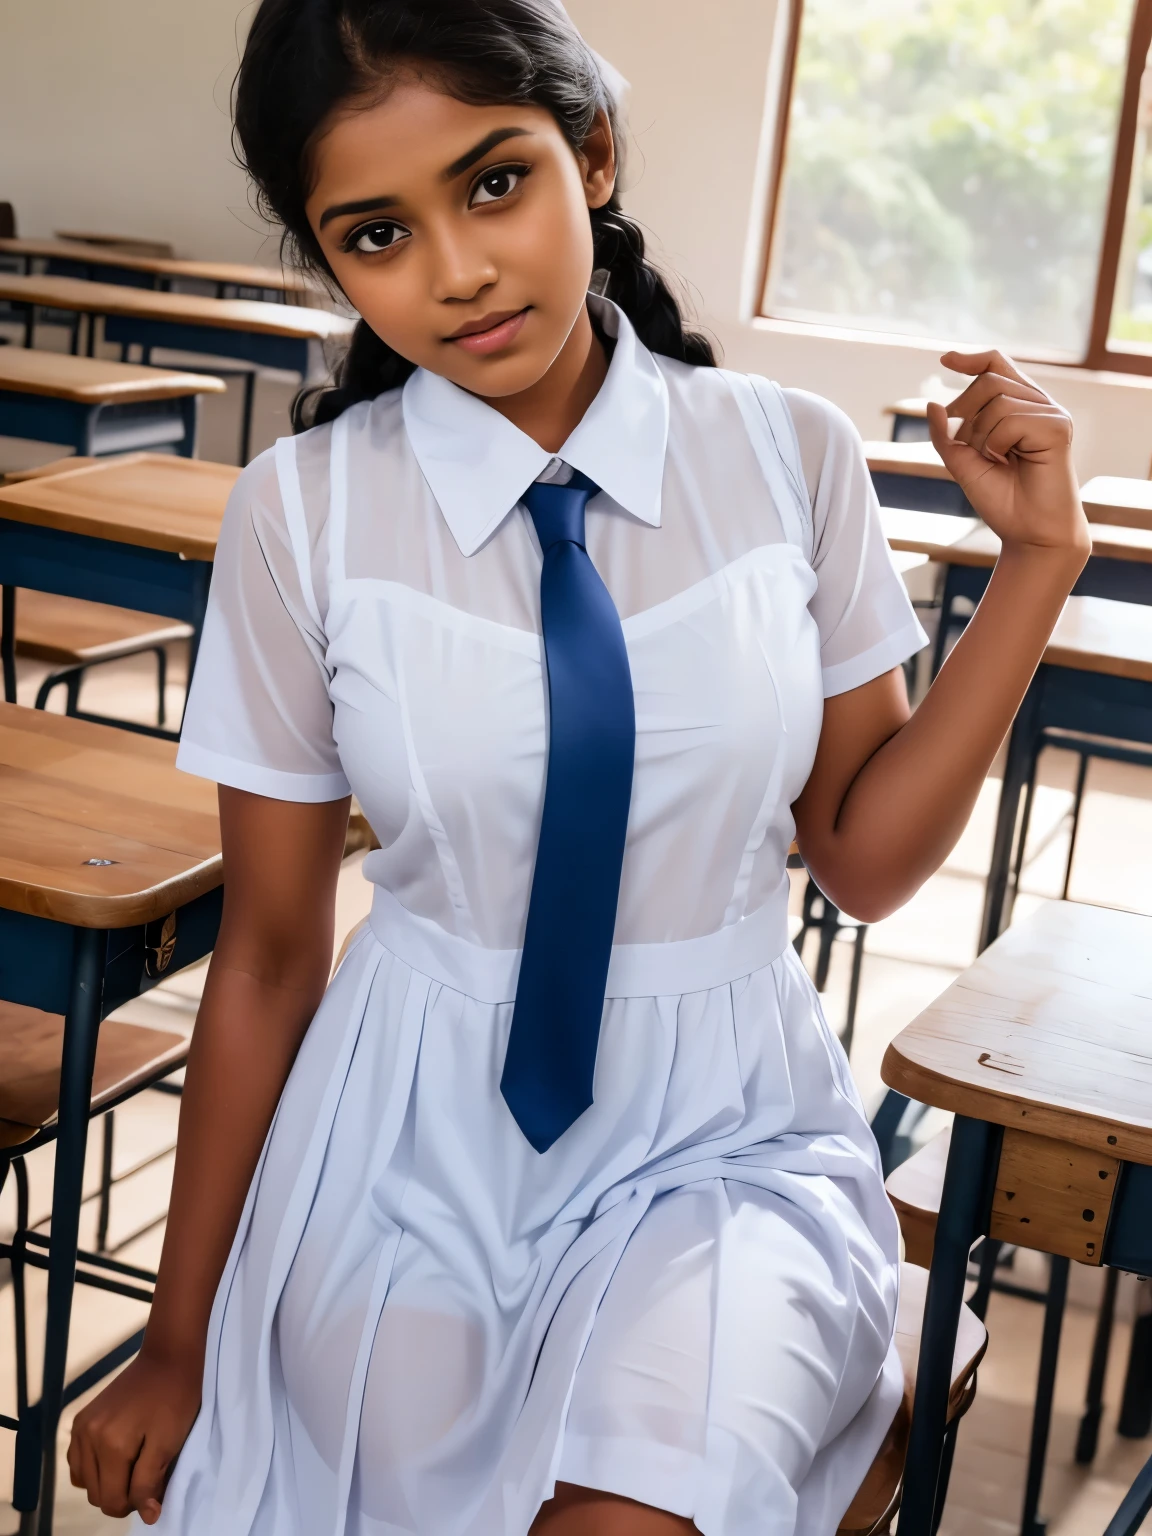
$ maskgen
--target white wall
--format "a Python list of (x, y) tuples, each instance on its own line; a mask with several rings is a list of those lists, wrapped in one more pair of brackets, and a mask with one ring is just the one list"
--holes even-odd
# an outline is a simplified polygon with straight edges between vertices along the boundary
[(0, 0), (0, 198), (15, 204), (20, 234), (49, 235), (57, 228), (89, 228), (170, 240), (182, 255), (247, 260), (276, 249), (248, 204), (244, 177), (232, 161), (228, 96), (250, 7), (244, 0)]
[[(0, 0), (0, 197), (14, 201), (23, 232), (46, 235), (59, 226), (89, 226), (170, 239), (184, 255), (266, 259), (276, 248), (251, 209), (229, 145), (228, 95), (250, 6), (240, 0)], [(877, 342), (752, 322), (760, 234), (765, 224), (766, 123), (773, 123), (786, 0), (656, 0), (568, 0), (569, 9), (594, 46), (614, 61), (632, 83), (628, 206), (654, 234), (656, 251), (682, 276), (699, 317), (721, 342), (727, 362), (827, 394), (847, 409), (866, 436), (885, 435), (882, 407), (939, 371), (932, 348), (909, 342)], [(1076, 415), (1080, 473), (1147, 474), (1152, 453), (1152, 384), (1126, 377), (1055, 368), (1035, 369)]]

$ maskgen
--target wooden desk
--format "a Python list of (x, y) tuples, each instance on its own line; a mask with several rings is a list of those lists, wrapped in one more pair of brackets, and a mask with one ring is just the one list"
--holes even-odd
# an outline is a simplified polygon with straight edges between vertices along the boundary
[[(1068, 1259), (1149, 1273), (1152, 1267), (1152, 1068), (1146, 1042), (1152, 1035), (1152, 918), (1054, 901), (1008, 931), (889, 1046), (882, 1068), (883, 1080), (898, 1092), (956, 1113), (934, 1247), (901, 1519), (904, 1536), (927, 1536), (931, 1529), (954, 1341), (971, 1244), (981, 1235), (1013, 1241)], [(1137, 1481), (1150, 1486), (1148, 1466)]]
[[(353, 329), (353, 321), (325, 310), (245, 300), (223, 300), (185, 294), (167, 293), (60, 277), (0, 275), (0, 299), (26, 307), (29, 331), (37, 306), (91, 315), (88, 350), (94, 352), (96, 317), (103, 317), (105, 339), (127, 351), (133, 344), (142, 347), (142, 362), (149, 362), (153, 347), (239, 359), (259, 367), (281, 369), (307, 377), (310, 372), (310, 352), (325, 343), (347, 341)], [(241, 451), (245, 462), (249, 456), (254, 375), (248, 375)]]
[(324, 290), (304, 274), (276, 267), (242, 263), (190, 260), (129, 251), (115, 246), (56, 239), (0, 238), (0, 256), (10, 256), (22, 262), (25, 274), (32, 274), (32, 262), (44, 261), (47, 275), (117, 282), (149, 288), (168, 289), (175, 282), (183, 280), (211, 284), (216, 290), (216, 297), (294, 298), (298, 302), (324, 298)]
[(1010, 733), (982, 919), (980, 946), (982, 951), (1000, 935), (1010, 909), (1010, 873), (1018, 861), (1018, 849), (1027, 833), (1027, 817), (1018, 825), (1021, 798), (1034, 777), (1037, 757), (1053, 736), (1058, 735), (1061, 743), (1088, 755), (1147, 762), (1152, 744), (1152, 607), (1074, 595), (1068, 602), (1017, 714)]
[[(40, 1532), (50, 1531), (58, 1424), (65, 1393), (66, 1361), (94, 1059), (101, 1022), (113, 1010), (210, 952), (216, 940), (222, 901), (220, 846), (214, 787), (174, 769), (175, 746), (126, 732), (10, 705), (0, 705), (0, 1000), (65, 1016), (60, 1082), (48, 1276), (48, 1309), (40, 1402), (20, 1414), (17, 1429), (14, 1503), (24, 1513), (41, 1506)], [(93, 1382), (124, 1361), (140, 1346), (137, 1334), (90, 1368)]]
[[(940, 602), (940, 618), (934, 650), (932, 676), (938, 671), (951, 630), (956, 626), (955, 607), (958, 598), (979, 602), (1000, 552), (1000, 539), (978, 519), (964, 519), (944, 514), (881, 508), (881, 518), (891, 549), (922, 554), (946, 567)], [(1152, 529), (1092, 524), (1092, 554), (1073, 590), (1076, 597), (1105, 598), (1121, 603), (1152, 604)]]
[(62, 241), (95, 245), (121, 251), (169, 258), (174, 256), (174, 250), (170, 242), (131, 236), (120, 235), (103, 231), (76, 231), (56, 230), (55, 237)]
[(240, 471), (233, 467), (162, 455), (137, 454), (0, 487), (0, 580), (4, 587), (4, 621), (0, 652), (3, 656), (6, 698), (15, 698), (15, 590), (20, 587), (98, 602), (187, 622), (193, 626), (192, 656), (194, 660), (223, 510)]
[(1082, 500), (1089, 521), (1152, 530), (1152, 481), (1122, 477), (1098, 476), (1088, 481), (1081, 490)]
[(927, 399), (917, 397), (901, 399), (885, 408), (884, 414), (893, 417), (892, 442), (925, 442), (930, 440), (927, 421)]
[(195, 453), (200, 395), (225, 392), (224, 382), (209, 375), (138, 366), (8, 346), (0, 349), (0, 434), (69, 445), (80, 455), (90, 456), (172, 445), (177, 452), (190, 457)]
[(950, 514), (969, 517), (974, 516), (974, 510), (959, 486), (952, 478), (931, 443), (926, 441), (866, 441), (864, 447), (874, 486), (882, 506)]

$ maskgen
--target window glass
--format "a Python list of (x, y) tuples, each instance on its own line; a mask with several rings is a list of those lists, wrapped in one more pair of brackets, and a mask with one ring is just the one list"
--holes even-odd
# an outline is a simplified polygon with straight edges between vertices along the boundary
[(1109, 342), (1116, 349), (1152, 352), (1152, 143), (1149, 138), (1152, 127), (1152, 68), (1146, 65), (1142, 79), (1131, 184), (1117, 276)]
[(959, 341), (988, 341), (1044, 355), (1079, 357), (1086, 352), (1135, 0), (805, 0), (765, 310), (769, 315)]

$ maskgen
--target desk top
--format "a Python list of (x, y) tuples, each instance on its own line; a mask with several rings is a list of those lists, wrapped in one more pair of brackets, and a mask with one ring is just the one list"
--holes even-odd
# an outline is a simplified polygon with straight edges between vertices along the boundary
[(226, 384), (213, 376), (115, 362), (11, 346), (0, 348), (0, 390), (60, 398), (92, 405), (151, 401), (202, 393), (224, 393)]
[(78, 231), (56, 230), (55, 237), (59, 240), (74, 243), (85, 243), (107, 248), (159, 257), (171, 258), (175, 255), (170, 242), (135, 236), (128, 236), (105, 231)]
[(920, 1101), (978, 1119), (1025, 1130), (1146, 1163), (1152, 1162), (1152, 927), (1150, 917), (1076, 903), (1052, 901), (1010, 928), (889, 1046), (881, 1069), (884, 1082)]
[[(175, 770), (176, 744), (15, 705), (0, 704), (0, 907), (86, 927), (125, 927), (155, 920), (220, 884), (222, 875), (215, 785)], [(88, 864), (90, 859), (109, 859), (110, 865)]]
[(323, 340), (350, 336), (354, 321), (326, 310), (249, 300), (223, 300), (197, 295), (173, 293), (61, 277), (0, 274), (0, 299), (61, 309), (209, 327), (294, 338)]
[[(978, 519), (903, 509), (881, 508), (881, 521), (890, 547), (897, 551), (918, 553), (944, 564), (992, 567), (1000, 555), (1000, 539)], [(1152, 564), (1152, 529), (1096, 523), (1091, 526), (1093, 557)]]
[(213, 561), (226, 501), (241, 471), (237, 467), (169, 455), (138, 453), (96, 462), (43, 477), (0, 487), (0, 518), (176, 553), (187, 559)]
[[(884, 408), (884, 415), (910, 417), (926, 420), (928, 399), (921, 397), (909, 397), (898, 400)], [(0, 243), (0, 250), (5, 247)]]
[[(864, 443), (869, 470), (873, 473), (897, 474), (932, 479), (951, 480), (952, 478), (935, 449), (930, 442), (900, 442), (869, 440)], [(0, 297), (6, 296), (0, 289)]]
[(1082, 499), (1088, 520), (1152, 530), (1152, 481), (1125, 477), (1099, 476), (1088, 481), (1082, 489)]
[(23, 238), (0, 238), (0, 254), (84, 262), (156, 275), (312, 295), (322, 295), (322, 290), (302, 273), (255, 264), (180, 259), (118, 249), (114, 246), (74, 240)]
[(1093, 597), (1069, 597), (1042, 658), (1047, 664), (1126, 678), (1142, 682), (1152, 682), (1152, 608), (1143, 605)]

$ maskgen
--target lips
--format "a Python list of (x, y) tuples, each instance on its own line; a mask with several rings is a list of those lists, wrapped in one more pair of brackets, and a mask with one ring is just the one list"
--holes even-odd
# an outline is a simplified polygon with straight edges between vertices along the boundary
[(485, 355), (502, 350), (514, 340), (521, 330), (529, 312), (528, 307), (521, 310), (493, 313), (461, 326), (447, 341), (474, 355)]

